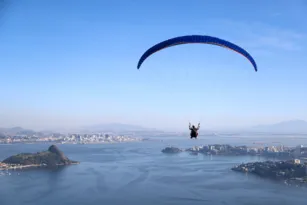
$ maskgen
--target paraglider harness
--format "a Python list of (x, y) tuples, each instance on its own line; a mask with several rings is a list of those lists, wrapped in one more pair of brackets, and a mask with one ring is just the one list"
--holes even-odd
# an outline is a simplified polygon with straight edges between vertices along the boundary
[(197, 129), (193, 124), (192, 128), (190, 123), (189, 122), (189, 128), (191, 131), (190, 135), (191, 139), (194, 138), (196, 139), (198, 136), (198, 131), (200, 127), (200, 123), (199, 122)]

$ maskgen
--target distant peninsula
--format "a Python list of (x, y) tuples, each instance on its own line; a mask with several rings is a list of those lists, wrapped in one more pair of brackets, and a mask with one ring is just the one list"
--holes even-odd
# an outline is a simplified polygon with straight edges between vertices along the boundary
[(240, 172), (251, 173), (259, 176), (264, 178), (268, 178), (276, 180), (281, 180), (288, 184), (294, 183), (307, 185), (307, 164), (305, 163), (302, 164), (300, 160), (298, 159), (291, 159), (293, 160), (279, 161), (272, 161), (256, 162), (252, 162), (235, 166), (231, 169), (234, 171)]
[(9, 157), (1, 162), (0, 165), (0, 170), (13, 169), (29, 168), (34, 167), (51, 167), (62, 166), (66, 165), (79, 164), (79, 162), (68, 159), (59, 148), (55, 145), (51, 145), (47, 151), (45, 151), (34, 153), (23, 153), (19, 154)]

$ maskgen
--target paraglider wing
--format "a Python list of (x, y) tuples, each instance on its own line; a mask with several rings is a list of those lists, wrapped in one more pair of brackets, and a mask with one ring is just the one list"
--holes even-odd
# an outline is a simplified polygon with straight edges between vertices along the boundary
[(200, 43), (216, 45), (226, 48), (230, 49), (242, 55), (248, 59), (250, 61), (254, 68), (257, 73), (257, 67), (256, 63), (250, 54), (242, 48), (230, 42), (214, 37), (210, 36), (196, 35), (190, 35), (188, 36), (182, 36), (173, 38), (159, 43), (148, 49), (141, 57), (138, 63), (137, 68), (139, 69), (144, 61), (151, 55), (156, 52), (163, 49), (173, 46), (184, 44), (196, 43)]

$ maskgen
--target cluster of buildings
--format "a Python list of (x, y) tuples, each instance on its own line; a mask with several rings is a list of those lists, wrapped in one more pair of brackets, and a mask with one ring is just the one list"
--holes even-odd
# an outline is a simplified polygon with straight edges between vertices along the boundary
[(301, 145), (299, 145), (295, 147), (293, 151), (293, 155), (297, 158), (304, 158), (302, 159), (306, 158), (307, 160), (307, 146)]
[[(13, 170), (20, 169), (33, 167), (37, 167), (44, 166), (46, 165), (27, 165), (15, 164), (11, 164), (1, 163), (0, 161), (0, 171), (4, 170), (15, 169)], [(0, 174), (2, 173), (1, 171)]]
[(59, 143), (66, 144), (64, 143), (81, 144), (106, 143), (122, 142), (141, 141), (141, 139), (133, 137), (118, 135), (106, 134), (102, 133), (99, 133), (95, 134), (66, 134), (68, 135), (60, 134), (51, 134), (50, 136), (46, 136), (40, 137), (34, 135), (32, 136), (23, 135), (15, 136), (9, 136), (4, 138), (0, 138), (0, 143), (9, 143), (7, 144), (16, 143)]
[(258, 147), (237, 146), (215, 144), (215, 145), (196, 146), (192, 148), (185, 150), (191, 152), (210, 154), (213, 155), (259, 155), (278, 156), (291, 156), (292, 152), (293, 152), (293, 148), (290, 148), (282, 146)]
[(1, 163), (0, 161), (0, 170), (5, 169), (6, 169), (8, 165), (4, 163)]
[(189, 152), (193, 154), (197, 154), (200, 153), (208, 155), (225, 155), (229, 156), (246, 155), (260, 156), (271, 157), (277, 157), (285, 159), (297, 159), (303, 162), (307, 162), (307, 148), (302, 145), (295, 147), (286, 147), (282, 145), (278, 146), (255, 147), (241, 146), (233, 146), (225, 144), (212, 144), (214, 145), (195, 146), (191, 148), (187, 149), (182, 149), (175, 147), (167, 147), (162, 150), (163, 153), (177, 153), (185, 151)]
[(290, 159), (292, 160), (282, 161), (274, 161), (256, 162), (252, 162), (244, 164), (239, 165), (232, 168), (233, 171), (244, 172), (252, 173), (262, 177), (274, 179), (278, 179), (287, 180), (284, 182), (289, 183), (293, 182), (297, 183), (297, 182), (305, 184), (307, 183), (307, 163), (300, 161), (302, 160), (296, 159)]

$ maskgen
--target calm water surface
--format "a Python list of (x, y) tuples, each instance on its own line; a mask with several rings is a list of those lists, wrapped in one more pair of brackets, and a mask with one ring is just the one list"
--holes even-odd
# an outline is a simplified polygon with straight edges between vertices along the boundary
[[(95, 145), (57, 145), (71, 159), (80, 161), (81, 164), (66, 167), (55, 171), (48, 170), (12, 171), (10, 175), (0, 176), (0, 205), (39, 204), (50, 205), (85, 204), (89, 205), (114, 204), (138, 204), (142, 205), (175, 204), (229, 204), (233, 205), (250, 204), (286, 204), (307, 205), (307, 189), (291, 187), (261, 179), (255, 176), (233, 172), (229, 169), (234, 165), (243, 162), (262, 160), (258, 157), (224, 157), (196, 155), (191, 155), (187, 153), (175, 154), (164, 154), (160, 151), (168, 145), (180, 147), (188, 147), (208, 143), (226, 143), (229, 138), (222, 138), (208, 139), (204, 138), (200, 140), (189, 140), (182, 138), (168, 138), (164, 141)], [(49, 144), (35, 145), (0, 145), (0, 160), (17, 153), (24, 152), (35, 152), (48, 149)], [(233, 138), (230, 144), (253, 143), (251, 139), (245, 140)], [(306, 139), (299, 139), (302, 141), (290, 141), (297, 144), (302, 143)]]

